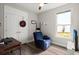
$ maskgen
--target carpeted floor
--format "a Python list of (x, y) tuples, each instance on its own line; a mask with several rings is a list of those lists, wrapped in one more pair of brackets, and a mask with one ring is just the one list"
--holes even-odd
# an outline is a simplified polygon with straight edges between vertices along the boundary
[(32, 48), (36, 51), (38, 51), (38, 53), (36, 54), (41, 55), (62, 55), (66, 54), (67, 50), (65, 48), (55, 45), (51, 45), (48, 49), (44, 51), (35, 47), (34, 43), (32, 42), (33, 43), (29, 43), (28, 46)]
[[(67, 55), (67, 52), (70, 52), (66, 50), (68, 49), (55, 45), (51, 45), (48, 49), (44, 51), (35, 47), (34, 43), (30, 43), (22, 45), (21, 54), (22, 55)], [(19, 55), (19, 50), (14, 51), (13, 53), (9, 53), (9, 55)], [(79, 53), (76, 54), (79, 55)], [(7, 53), (7, 55), (8, 55), (8, 54)]]
[[(24, 55), (62, 55), (66, 54), (67, 50), (66, 49), (55, 45), (51, 45), (48, 49), (44, 51), (35, 47), (34, 43), (30, 43), (22, 45), (21, 54)], [(9, 53), (9, 55), (19, 55), (19, 50), (14, 51), (13, 53)]]

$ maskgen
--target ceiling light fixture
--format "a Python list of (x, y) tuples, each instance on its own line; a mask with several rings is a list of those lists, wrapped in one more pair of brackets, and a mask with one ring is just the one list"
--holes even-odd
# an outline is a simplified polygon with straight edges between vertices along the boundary
[(38, 9), (41, 10), (44, 5), (48, 3), (40, 3)]
[(38, 9), (41, 10), (44, 5), (44, 3), (40, 3)]
[(40, 3), (39, 6), (43, 7), (44, 5), (44, 3)]

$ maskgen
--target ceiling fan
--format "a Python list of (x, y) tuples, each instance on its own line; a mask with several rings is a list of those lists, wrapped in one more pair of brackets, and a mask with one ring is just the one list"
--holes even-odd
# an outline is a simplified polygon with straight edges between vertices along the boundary
[(49, 4), (47, 3), (40, 3), (38, 9), (39, 10), (41, 10), (44, 5)]

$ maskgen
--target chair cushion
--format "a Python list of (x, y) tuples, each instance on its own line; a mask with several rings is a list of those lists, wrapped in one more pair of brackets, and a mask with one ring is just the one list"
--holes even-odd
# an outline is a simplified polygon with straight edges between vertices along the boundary
[(45, 36), (44, 34), (43, 39), (51, 39), (46, 35)]

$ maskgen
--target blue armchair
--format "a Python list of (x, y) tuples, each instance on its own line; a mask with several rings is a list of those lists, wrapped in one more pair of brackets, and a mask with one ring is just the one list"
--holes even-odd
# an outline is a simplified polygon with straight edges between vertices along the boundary
[(51, 43), (51, 39), (47, 36), (43, 36), (42, 32), (34, 32), (33, 35), (34, 35), (35, 45), (37, 47), (45, 50), (49, 47)]

